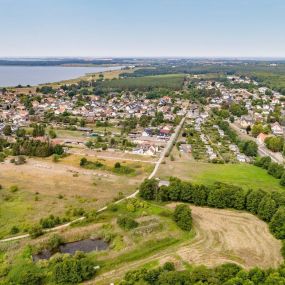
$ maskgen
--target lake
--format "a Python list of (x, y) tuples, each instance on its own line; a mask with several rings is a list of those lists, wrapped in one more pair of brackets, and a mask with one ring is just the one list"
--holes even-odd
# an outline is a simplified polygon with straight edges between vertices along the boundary
[(121, 66), (103, 67), (94, 67), (56, 66), (0, 66), (0, 87), (7, 87), (21, 85), (25, 86), (28, 85), (35, 85), (54, 82), (71, 79), (77, 78), (86, 74), (87, 73), (97, 73), (106, 71), (111, 70), (118, 70), (122, 68)]

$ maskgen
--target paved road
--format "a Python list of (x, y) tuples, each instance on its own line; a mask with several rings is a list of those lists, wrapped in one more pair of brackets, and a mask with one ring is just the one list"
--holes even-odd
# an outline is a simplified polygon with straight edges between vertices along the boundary
[(284, 163), (284, 160), (281, 153), (275, 153), (266, 148), (266, 146), (260, 144), (255, 138), (250, 136), (243, 131), (245, 130), (240, 129), (237, 125), (233, 124), (230, 124), (230, 125), (234, 130), (238, 132), (239, 136), (242, 138), (251, 140), (256, 142), (258, 146), (258, 152), (260, 156), (267, 156), (271, 157), (272, 161), (282, 164)]
[[(148, 179), (149, 179), (153, 178), (156, 174), (158, 170), (160, 165), (168, 152), (170, 152), (171, 149), (175, 143), (179, 135), (186, 118), (186, 115), (181, 121), (179, 125), (176, 127), (175, 131), (171, 136), (166, 146), (162, 152), (161, 152), (159, 160), (157, 161), (155, 166), (152, 172), (149, 176)], [(63, 229), (69, 226), (73, 223), (83, 220), (86, 217), (81, 217), (77, 219), (65, 224), (52, 228), (44, 230), (44, 232), (50, 232), (57, 231), (61, 229)], [(26, 235), (22, 235), (4, 239), (0, 240), (0, 242), (5, 242), (18, 240), (26, 238), (30, 237), (29, 236), (29, 234), (24, 234)], [(130, 195), (122, 199), (115, 202), (115, 204), (117, 204), (127, 199), (135, 197), (138, 194), (139, 190), (136, 191)], [(99, 213), (106, 210), (108, 206), (105, 206), (97, 211), (97, 213)]]

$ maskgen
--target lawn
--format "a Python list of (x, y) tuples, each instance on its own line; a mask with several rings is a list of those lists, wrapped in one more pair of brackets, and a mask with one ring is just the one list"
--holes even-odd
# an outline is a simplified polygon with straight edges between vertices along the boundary
[(232, 184), (246, 188), (259, 189), (259, 188), (270, 191), (273, 190), (285, 190), (285, 188), (280, 185), (278, 180), (267, 174), (266, 170), (264, 170), (255, 166), (247, 164), (217, 164), (198, 162), (191, 159), (186, 160), (178, 159), (171, 162), (168, 160), (166, 164), (162, 164), (156, 176), (166, 180), (170, 176), (175, 176), (185, 180), (189, 180), (198, 183), (211, 184), (217, 181), (219, 181)]

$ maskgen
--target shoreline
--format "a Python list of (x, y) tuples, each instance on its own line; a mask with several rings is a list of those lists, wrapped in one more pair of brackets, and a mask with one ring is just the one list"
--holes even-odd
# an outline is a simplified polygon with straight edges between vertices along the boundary
[[(34, 68), (32, 69), (38, 68), (44, 70), (42, 69), (47, 69), (56, 68), (54, 69), (63, 68), (100, 68), (100, 67), (104, 69), (105, 70), (84, 70), (87, 71), (81, 74), (83, 75), (74, 75), (67, 79), (62, 79), (62, 80), (46, 82), (34, 84), (21, 84), (21, 83), (14, 85), (0, 85), (0, 88), (15, 89), (34, 88), (45, 85), (50, 86), (55, 86), (65, 84), (70, 84), (75, 83), (81, 80), (86, 80), (88, 77), (93, 76), (91, 77), (101, 74), (103, 74), (115, 72), (121, 72), (125, 67), (126, 66), (116, 65), (84, 66), (65, 66), (61, 65), (57, 66), (28, 66), (30, 65), (25, 66), (19, 65), (21, 66), (12, 66), (0, 65), (0, 69), (1, 67), (8, 68)], [(20, 86), (22, 87), (17, 87)]]

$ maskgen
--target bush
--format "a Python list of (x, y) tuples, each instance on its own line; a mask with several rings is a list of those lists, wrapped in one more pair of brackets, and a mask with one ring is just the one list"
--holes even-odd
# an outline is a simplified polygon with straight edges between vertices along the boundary
[(38, 225), (34, 225), (36, 226), (31, 227), (28, 232), (31, 238), (36, 238), (42, 235), (43, 233), (42, 227)]
[(44, 277), (41, 271), (35, 264), (31, 263), (26, 263), (22, 264), (19, 264), (14, 266), (12, 270), (9, 273), (8, 277), (10, 282), (12, 282), (8, 284), (27, 285), (39, 285), (43, 284), (43, 277)]
[(20, 232), (19, 228), (17, 226), (13, 226), (10, 231), (10, 234), (13, 235), (14, 235)]
[(87, 164), (87, 160), (84, 156), (80, 161), (80, 166), (85, 166)]
[(76, 217), (84, 216), (85, 212), (86, 211), (82, 208), (74, 208), (72, 212), (72, 215)]
[(48, 248), (51, 250), (56, 249), (64, 242), (62, 237), (56, 234), (54, 234), (49, 238), (48, 243)]
[(278, 179), (280, 179), (282, 176), (284, 172), (284, 169), (283, 165), (273, 162), (272, 161), (269, 165), (268, 170), (268, 174), (269, 174)]
[(52, 276), (56, 284), (77, 284), (93, 277), (95, 273), (94, 266), (93, 262), (92, 262), (88, 259), (84, 257), (69, 257), (54, 265), (52, 272)]
[(265, 168), (263, 169), (268, 169), (269, 165), (271, 162), (271, 157), (267, 156), (265, 157), (260, 157), (255, 160), (254, 165), (260, 167)]
[(117, 220), (117, 224), (122, 228), (128, 230), (136, 228), (138, 225), (138, 223), (133, 219), (129, 217), (119, 217)]
[(57, 216), (50, 215), (50, 216), (46, 218), (42, 218), (40, 221), (40, 226), (41, 224), (42, 228), (51, 228), (62, 223), (61, 219)]
[(13, 193), (17, 192), (19, 189), (17, 185), (13, 185), (10, 187), (10, 191)]
[(134, 169), (128, 166), (122, 165), (121, 164), (117, 162), (114, 166), (112, 170), (114, 173), (118, 174), (122, 174), (127, 175), (133, 173), (134, 173)]
[(179, 227), (183, 230), (186, 231), (190, 231), (192, 227), (192, 219), (191, 210), (188, 205), (183, 205), (177, 205), (174, 212), (173, 216), (174, 220)]
[(285, 186), (285, 172), (284, 172), (281, 177), (280, 181), (280, 185), (283, 186)]

